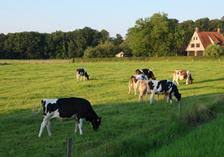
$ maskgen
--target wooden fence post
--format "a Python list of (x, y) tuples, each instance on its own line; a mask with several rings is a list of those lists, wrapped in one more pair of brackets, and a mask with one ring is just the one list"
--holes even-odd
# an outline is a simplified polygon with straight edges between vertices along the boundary
[(72, 157), (72, 150), (73, 142), (72, 138), (68, 138), (67, 141), (67, 157)]

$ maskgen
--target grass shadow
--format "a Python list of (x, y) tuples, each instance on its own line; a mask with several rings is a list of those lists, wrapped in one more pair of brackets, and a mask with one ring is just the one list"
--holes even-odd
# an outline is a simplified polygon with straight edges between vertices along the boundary
[[(127, 156), (131, 157), (138, 156), (144, 156), (145, 152), (149, 152), (154, 151), (160, 148), (164, 145), (168, 145), (180, 137), (185, 135), (193, 129), (192, 127), (183, 126), (179, 124), (176, 118), (178, 107), (177, 103), (169, 104), (162, 100), (160, 100), (151, 105), (147, 102), (142, 103), (136, 102), (119, 102), (107, 104), (95, 104), (93, 107), (97, 114), (102, 117), (102, 124), (97, 132), (93, 131), (89, 123), (85, 123), (83, 127), (84, 135), (82, 136), (74, 133), (74, 121), (65, 121), (61, 122), (58, 120), (52, 121), (52, 138), (48, 137), (45, 129), (42, 139), (37, 137), (38, 132), (42, 118), (41, 113), (34, 114), (31, 109), (15, 110), (9, 113), (0, 114), (1, 132), (1, 138), (0, 147), (4, 149), (5, 153), (0, 151), (0, 156), (15, 156), (19, 157), (31, 155), (35, 157), (46, 156), (53, 156), (58, 157), (64, 156), (66, 147), (64, 143), (68, 136), (72, 136), (75, 140), (74, 149), (74, 156), (93, 156), (101, 157), (105, 156), (109, 157), (122, 156)], [(216, 103), (216, 98), (218, 101), (216, 94), (205, 94), (207, 95), (202, 95), (187, 97), (183, 98), (182, 109), (184, 111), (195, 104), (203, 104), (207, 105)]]

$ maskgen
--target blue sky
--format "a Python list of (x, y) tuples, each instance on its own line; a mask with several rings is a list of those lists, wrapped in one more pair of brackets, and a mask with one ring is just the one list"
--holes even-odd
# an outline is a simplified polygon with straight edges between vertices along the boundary
[(151, 0), (0, 0), (0, 33), (28, 31), (49, 32), (53, 32), (57, 30), (66, 31), (70, 31), (87, 26), (98, 30), (105, 29), (109, 31), (112, 36), (118, 33), (124, 36), (130, 27), (134, 26), (136, 20), (140, 18), (150, 17), (155, 13), (162, 12), (167, 13), (169, 18), (175, 18), (181, 21), (192, 19), (193, 20), (200, 18), (207, 17), (211, 19), (217, 18), (220, 19), (224, 14), (224, 0)]

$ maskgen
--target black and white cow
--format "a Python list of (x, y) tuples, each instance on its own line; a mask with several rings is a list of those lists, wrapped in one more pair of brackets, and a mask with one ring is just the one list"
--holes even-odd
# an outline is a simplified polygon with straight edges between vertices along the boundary
[(148, 80), (150, 79), (155, 80), (156, 78), (154, 74), (151, 69), (150, 69), (144, 68), (146, 69), (136, 69), (135, 73), (138, 75), (141, 74), (143, 74), (147, 76)]
[(98, 117), (94, 110), (93, 109), (89, 101), (85, 99), (81, 98), (77, 98), (71, 97), (73, 98), (68, 98), (48, 99), (44, 99), (40, 102), (42, 103), (44, 117), (42, 122), (41, 125), (38, 136), (41, 137), (43, 131), (46, 126), (48, 133), (49, 136), (51, 136), (51, 131), (50, 127), (51, 119), (56, 118), (72, 118), (76, 120), (75, 129), (76, 133), (78, 128), (81, 136), (83, 134), (82, 129), (83, 121), (85, 120), (91, 122), (92, 124), (93, 129), (96, 130), (98, 129), (100, 124), (101, 124), (101, 117)]
[(87, 72), (84, 68), (80, 68), (76, 69), (76, 79), (79, 80), (89, 80), (89, 76)]
[(152, 104), (154, 99), (155, 94), (165, 94), (167, 97), (167, 102), (173, 103), (172, 102), (172, 100), (174, 96), (179, 103), (180, 103), (181, 98), (181, 94), (179, 92), (177, 87), (172, 81), (166, 80), (149, 80), (148, 83), (148, 89), (147, 89), (150, 94), (151, 92), (150, 99), (150, 104)]

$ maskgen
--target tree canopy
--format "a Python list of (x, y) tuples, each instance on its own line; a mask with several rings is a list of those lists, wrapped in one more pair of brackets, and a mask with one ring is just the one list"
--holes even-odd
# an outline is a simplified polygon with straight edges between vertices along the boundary
[(61, 58), (88, 57), (114, 57), (114, 55), (120, 51), (124, 51), (126, 55), (139, 57), (142, 56), (166, 56), (183, 54), (193, 34), (195, 27), (199, 27), (202, 31), (216, 31), (219, 27), (223, 32), (224, 26), (224, 22), (223, 17), (220, 19), (201, 18), (194, 21), (191, 20), (180, 22), (176, 19), (170, 19), (166, 13), (155, 13), (150, 17), (138, 19), (133, 27), (129, 28), (124, 39), (119, 33), (114, 37), (110, 37), (109, 32), (104, 29), (100, 31), (87, 27), (68, 32), (58, 31), (51, 33), (27, 32), (0, 34), (0, 58), (25, 59), (38, 59)]

